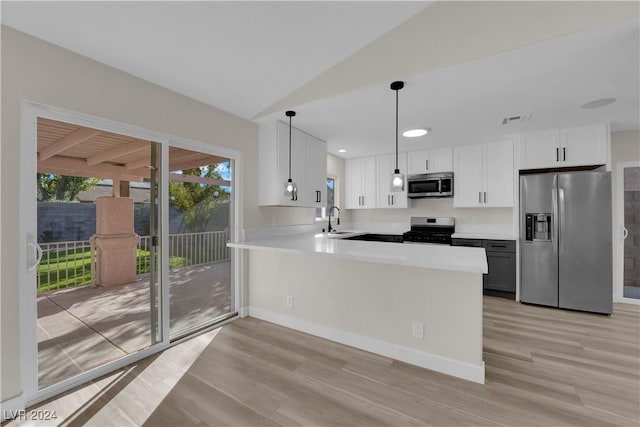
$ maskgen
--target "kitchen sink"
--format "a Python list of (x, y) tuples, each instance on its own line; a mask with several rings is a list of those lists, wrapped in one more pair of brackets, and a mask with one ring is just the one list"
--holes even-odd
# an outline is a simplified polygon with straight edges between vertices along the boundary
[(328, 235), (339, 235), (348, 234), (352, 234), (355, 232), (351, 231), (331, 231), (333, 232), (329, 232)]
[(367, 234), (362, 234), (349, 237), (345, 237), (344, 240), (354, 240), (367, 241), (384, 242), (403, 243), (403, 236), (401, 235), (379, 234), (369, 233)]

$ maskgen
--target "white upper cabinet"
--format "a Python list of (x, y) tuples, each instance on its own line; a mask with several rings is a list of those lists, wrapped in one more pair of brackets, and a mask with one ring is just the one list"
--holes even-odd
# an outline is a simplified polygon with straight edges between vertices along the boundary
[(408, 174), (419, 174), (430, 173), (451, 172), (453, 169), (453, 153), (451, 147), (426, 150), (411, 152), (407, 153), (408, 159)]
[(600, 124), (602, 125), (596, 125), (563, 129), (560, 130), (560, 140), (562, 160), (563, 166), (600, 165), (608, 163), (609, 131), (609, 126)]
[(531, 169), (552, 168), (576, 166), (603, 165), (608, 164), (609, 156), (609, 126), (605, 124), (594, 125), (561, 129), (556, 129), (540, 132), (530, 133), (522, 135), (522, 144), (520, 169)]
[[(407, 185), (405, 181), (405, 191), (399, 192), (391, 191), (391, 176), (394, 172), (396, 163), (395, 154), (376, 156), (377, 168), (377, 208), (407, 208), (409, 203), (407, 196)], [(406, 180), (407, 162), (407, 153), (399, 153), (398, 158), (398, 162), (399, 170), (404, 174)]]
[(297, 191), (293, 197), (285, 194), (285, 184), (289, 176), (289, 124), (280, 121), (259, 126), (259, 205), (264, 206), (286, 206), (319, 207), (326, 205), (326, 143), (295, 128), (292, 128), (291, 141), (291, 178), (297, 186)]
[(483, 144), (454, 147), (454, 207), (514, 207), (514, 187), (515, 173), (513, 155), (513, 144), (511, 140)]
[(306, 136), (306, 172), (305, 195), (299, 193), (299, 197), (304, 199), (309, 206), (320, 207), (325, 207), (327, 203), (327, 163), (326, 158), (327, 156), (326, 143), (308, 134)]
[(370, 209), (376, 207), (376, 157), (367, 157), (365, 158), (346, 159), (345, 164), (345, 176), (346, 174), (345, 189), (346, 195), (345, 199), (346, 209)]

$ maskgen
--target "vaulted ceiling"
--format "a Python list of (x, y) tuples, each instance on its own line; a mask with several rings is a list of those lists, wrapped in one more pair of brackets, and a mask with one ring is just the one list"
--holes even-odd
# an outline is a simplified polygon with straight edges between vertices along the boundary
[[(525, 130), (610, 121), (614, 130), (639, 128), (639, 2), (460, 2), (456, 1), (418, 2), (2, 2), (2, 23), (206, 103), (257, 122), (284, 118), (284, 109), (298, 110), (294, 125), (327, 141), (330, 152), (347, 149), (343, 156), (358, 156), (392, 151), (394, 97), (388, 86), (393, 79), (407, 82), (400, 94), (401, 127), (429, 126), (434, 132), (422, 138), (401, 141), (401, 149), (475, 142)], [(615, 103), (597, 110), (580, 109), (585, 102), (606, 97), (618, 98)], [(532, 114), (529, 122), (503, 128), (501, 118), (516, 114)]]

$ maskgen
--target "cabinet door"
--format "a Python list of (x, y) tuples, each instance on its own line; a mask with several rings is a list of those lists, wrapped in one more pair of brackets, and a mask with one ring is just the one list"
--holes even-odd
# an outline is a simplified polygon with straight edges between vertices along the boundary
[(363, 181), (364, 172), (363, 168), (364, 164), (363, 159), (358, 158), (356, 159), (347, 159), (345, 162), (345, 199), (346, 209), (362, 209)]
[(453, 171), (453, 153), (451, 147), (430, 150), (429, 155), (428, 167), (429, 166), (428, 172), (431, 173), (449, 172)]
[(454, 207), (477, 207), (481, 205), (482, 181), (482, 145), (470, 145), (466, 146), (454, 147)]
[[(303, 202), (306, 206), (317, 207), (326, 206), (327, 176), (326, 143), (310, 135), (306, 135), (306, 185)], [(300, 198), (303, 199), (302, 194), (300, 194)]]
[(297, 200), (285, 195), (285, 184), (289, 176), (289, 128), (287, 124), (278, 121), (278, 184), (279, 188), (278, 191), (279, 205), (288, 206), (304, 206), (303, 199), (305, 194), (306, 174), (306, 145), (305, 134), (297, 129), (292, 129), (291, 148), (291, 177), (293, 181), (297, 186)]
[(557, 130), (548, 131), (526, 134), (523, 137), (523, 155), (520, 169), (531, 169), (557, 167), (561, 165), (560, 158), (561, 160), (559, 133)]
[(428, 168), (430, 159), (429, 158), (430, 152), (426, 150), (421, 151), (416, 151), (407, 153), (408, 163), (407, 174), (423, 174), (429, 172)]
[(362, 208), (375, 208), (376, 204), (377, 188), (376, 161), (375, 157), (362, 158), (362, 167), (363, 173), (362, 178), (362, 195), (363, 197)]
[(513, 142), (509, 140), (483, 144), (483, 181), (482, 206), (487, 207), (514, 207), (514, 184), (515, 174), (513, 156)]
[[(390, 189), (390, 182), (391, 176), (395, 168), (395, 155), (385, 155), (377, 157), (377, 207), (380, 208), (406, 208), (408, 205), (408, 201), (405, 182), (405, 191), (401, 192), (392, 192)], [(407, 153), (399, 153), (398, 160), (398, 165), (401, 172), (405, 174), (406, 180), (407, 162)]]
[(608, 129), (606, 125), (596, 125), (583, 127), (564, 129), (560, 133), (561, 151), (560, 155), (562, 166), (601, 165), (607, 163), (607, 131)]
[(516, 284), (516, 257), (515, 253), (495, 252), (487, 251), (488, 272), (484, 286), (484, 289), (511, 292), (515, 292)]

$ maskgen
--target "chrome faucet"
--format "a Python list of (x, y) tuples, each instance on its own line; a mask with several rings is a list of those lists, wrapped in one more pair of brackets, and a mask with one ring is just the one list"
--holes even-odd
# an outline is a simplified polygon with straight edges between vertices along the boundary
[(337, 206), (333, 206), (328, 209), (327, 215), (328, 217), (328, 232), (331, 233), (334, 229), (331, 224), (331, 216), (334, 209), (338, 210), (338, 216), (336, 219), (336, 225), (340, 225), (340, 221), (339, 214), (340, 210)]

